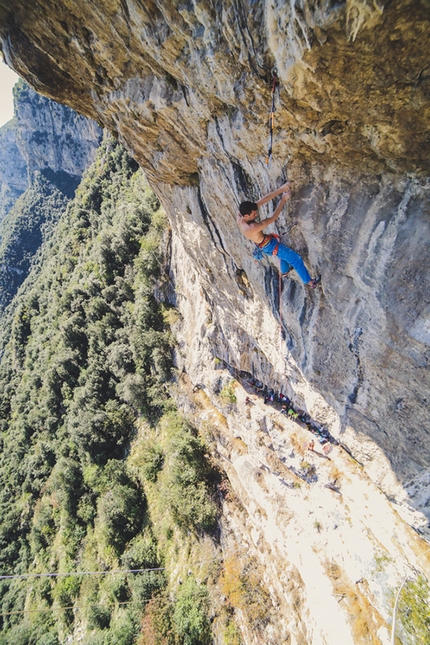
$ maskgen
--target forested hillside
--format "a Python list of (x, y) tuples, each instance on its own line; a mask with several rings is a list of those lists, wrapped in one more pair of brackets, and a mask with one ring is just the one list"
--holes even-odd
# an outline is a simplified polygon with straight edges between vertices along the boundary
[(17, 201), (2, 221), (0, 243), (0, 314), (4, 311), (29, 272), (32, 262), (42, 243), (50, 237), (57, 222), (72, 197), (79, 181), (77, 177), (72, 178), (68, 173), (60, 172), (55, 173), (48, 169), (34, 174), (31, 185)]
[(14, 87), (14, 118), (0, 130), (0, 316), (27, 276), (33, 261), (42, 243), (50, 237), (59, 218), (72, 198), (84, 171), (94, 159), (95, 153), (100, 143), (102, 132), (95, 122), (80, 115), (69, 108), (36, 93), (21, 79)]
[[(205, 448), (193, 428), (176, 413), (166, 387), (171, 375), (173, 343), (168, 323), (176, 313), (154, 298), (154, 285), (161, 294), (167, 279), (161, 268), (167, 232), (164, 214), (137, 165), (113, 139), (107, 137), (52, 236), (42, 247), (39, 260), (2, 321), (0, 380), (1, 453), (0, 470), (1, 525), (0, 548), (1, 645), (54, 645), (74, 634), (85, 644), (180, 643), (204, 645), (210, 637), (207, 585), (211, 565), (206, 563), (197, 580), (197, 570), (180, 571), (187, 583), (172, 586), (169, 574), (186, 545), (203, 543), (216, 530), (217, 507), (212, 491), (218, 475), (205, 457)], [(86, 572), (156, 568), (154, 572), (72, 575), (76, 572)], [(36, 577), (49, 572), (62, 574), (56, 577)]]

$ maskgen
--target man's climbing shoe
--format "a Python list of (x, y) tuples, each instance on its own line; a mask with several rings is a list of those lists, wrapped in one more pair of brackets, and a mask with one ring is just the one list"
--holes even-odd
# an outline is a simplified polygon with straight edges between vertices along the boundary
[(315, 289), (317, 286), (321, 281), (321, 276), (316, 276), (318, 277), (313, 278), (307, 283), (310, 288)]

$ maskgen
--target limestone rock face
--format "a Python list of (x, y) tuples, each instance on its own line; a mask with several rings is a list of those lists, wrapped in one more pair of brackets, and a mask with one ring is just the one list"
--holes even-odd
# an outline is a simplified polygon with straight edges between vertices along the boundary
[[(428, 89), (430, 69), (425, 51), (430, 30), (424, 2), (404, 1), (385, 5), (367, 2), (286, 4), (279, 2), (177, 4), (171, 1), (114, 3), (78, 1), (54, 6), (47, 0), (11, 4), (0, 1), (1, 44), (7, 62), (39, 91), (76, 109), (115, 130), (146, 171), (169, 214), (174, 232), (196, 271), (196, 284), (177, 284), (188, 299), (196, 288), (203, 289), (216, 333), (209, 337), (205, 328), (191, 330), (232, 366), (252, 371), (268, 385), (278, 386), (286, 380), (293, 393), (305, 386), (322, 397), (331, 411), (335, 428), (382, 484), (389, 470), (413, 492), (429, 461), (427, 405), (429, 344), (428, 275), (424, 265), (428, 254)], [(254, 199), (280, 184), (287, 177), (295, 181), (295, 192), (287, 217), (281, 217), (276, 228), (322, 278), (322, 287), (312, 294), (293, 278), (284, 283), (281, 306), (285, 340), (280, 342), (276, 271), (268, 261), (257, 267), (251, 259), (252, 245), (239, 236), (235, 223), (236, 204), (247, 196)], [(280, 80), (279, 95), (275, 95), (276, 114), (273, 161), (265, 165), (273, 71), (274, 67)], [(29, 157), (30, 165), (47, 152), (42, 140)], [(200, 358), (189, 355), (189, 368), (198, 378)], [(61, 165), (74, 166), (72, 157), (61, 145)]]
[(2, 220), (18, 197), (24, 192), (28, 185), (26, 162), (21, 153), (17, 144), (16, 137), (16, 128), (14, 120), (4, 125), (0, 130), (0, 221)]
[[(430, 231), (428, 212), (429, 33), (428, 6), (418, 0), (381, 3), (360, 0), (287, 3), (273, 0), (179, 3), (172, 0), (79, 1), (56, 3), (45, 0), (0, 1), (0, 34), (5, 60), (37, 90), (85, 114), (113, 130), (140, 163), (168, 212), (173, 232), (172, 278), (176, 303), (183, 316), (178, 363), (213, 396), (213, 358), (230, 365), (232, 373), (250, 372), (268, 386), (285, 391), (298, 405), (324, 424), (354, 455), (374, 481), (422, 533), (428, 531), (430, 449), (428, 411), (430, 340), (428, 246)], [(238, 204), (243, 198), (257, 199), (288, 179), (295, 181), (293, 199), (274, 227), (287, 244), (302, 254), (312, 274), (321, 273), (321, 287), (312, 292), (294, 276), (285, 280), (280, 298), (276, 261), (253, 262), (252, 245), (239, 234), (235, 220)], [(265, 164), (274, 72), (281, 82), (275, 93), (275, 123), (272, 161)], [(261, 210), (265, 217), (271, 212), (269, 205)]]
[(61, 104), (40, 95), (24, 82), (20, 80), (14, 88), (14, 118), (0, 129), (0, 221), (9, 211), (18, 198), (29, 186), (34, 172), (48, 170), (55, 173), (61, 172), (78, 180), (92, 161), (102, 136), (102, 130), (93, 120), (86, 118)]
[[(395, 6), (367, 2), (325, 3), (301, 2), (290, 5), (283, 2), (205, 2), (182, 4), (167, 0), (123, 3), (79, 0), (56, 7), (46, 0), (10, 3), (1, 0), (2, 47), (7, 61), (38, 90), (67, 104), (116, 130), (157, 180), (188, 184), (189, 175), (197, 172), (204, 158), (213, 159), (215, 151), (206, 143), (213, 138), (212, 127), (220, 138), (224, 125), (230, 135), (220, 141), (223, 153), (240, 162), (247, 160), (254, 165), (266, 154), (265, 132), (270, 98), (270, 73), (275, 67), (282, 83), (282, 107), (278, 111), (277, 158), (283, 166), (289, 158), (327, 165), (335, 160), (356, 172), (378, 173), (388, 169), (426, 173), (428, 164), (426, 88), (430, 71), (424, 49), (429, 30), (425, 3), (413, 0), (397, 2)], [(275, 167), (270, 174), (272, 181), (277, 177)]]
[(12, 120), (0, 129), (0, 141), (1, 145), (0, 166), (0, 175), (2, 182), (7, 184), (12, 189), (21, 194), (28, 186), (26, 162), (17, 144), (17, 133), (16, 122)]
[(19, 82), (14, 89), (14, 105), (16, 134), (17, 144), (22, 156), (26, 160), (27, 170), (30, 175), (37, 170), (43, 170), (47, 168), (54, 172), (63, 172), (76, 177), (81, 177), (83, 172), (93, 160), (102, 136), (102, 130), (93, 120), (86, 118), (67, 107), (40, 95), (25, 83)]

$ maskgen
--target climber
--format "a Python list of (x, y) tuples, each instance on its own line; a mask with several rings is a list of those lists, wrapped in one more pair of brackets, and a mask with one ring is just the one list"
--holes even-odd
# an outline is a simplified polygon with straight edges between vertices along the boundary
[[(280, 269), (283, 278), (294, 268), (301, 280), (310, 287), (314, 289), (321, 280), (320, 275), (312, 279), (300, 255), (288, 247), (278, 241), (278, 237), (273, 234), (263, 234), (263, 229), (277, 220), (284, 205), (291, 198), (291, 185), (287, 182), (279, 188), (269, 193), (261, 198), (256, 202), (245, 201), (240, 204), (237, 219), (237, 224), (241, 233), (255, 244), (254, 259), (261, 259), (262, 254), (279, 256), (280, 262)], [(258, 208), (282, 193), (284, 193), (272, 216), (259, 222), (255, 221), (258, 215)]]

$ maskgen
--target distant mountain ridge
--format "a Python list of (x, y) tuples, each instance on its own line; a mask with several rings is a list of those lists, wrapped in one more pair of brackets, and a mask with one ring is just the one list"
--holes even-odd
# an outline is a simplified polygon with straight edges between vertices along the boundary
[(33, 259), (43, 241), (47, 238), (75, 192), (84, 171), (92, 162), (102, 137), (102, 130), (95, 122), (80, 115), (70, 109), (36, 93), (23, 81), (19, 81), (14, 88), (14, 118), (0, 129), (0, 314), (7, 306), (27, 275)]
[(30, 176), (35, 171), (49, 168), (55, 172), (62, 171), (81, 178), (83, 171), (94, 161), (95, 153), (101, 141), (102, 131), (96, 122), (81, 115), (66, 106), (51, 100), (39, 94), (23, 81), (19, 81), (14, 88), (14, 105), (18, 147), (27, 164), (27, 171)]
[(0, 129), (0, 223), (21, 194), (25, 191), (28, 186), (27, 171), (27, 164), (17, 144), (17, 133), (16, 120), (12, 119)]

